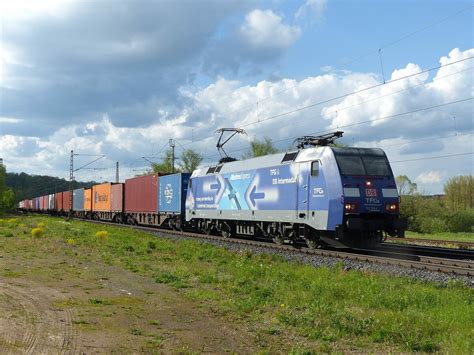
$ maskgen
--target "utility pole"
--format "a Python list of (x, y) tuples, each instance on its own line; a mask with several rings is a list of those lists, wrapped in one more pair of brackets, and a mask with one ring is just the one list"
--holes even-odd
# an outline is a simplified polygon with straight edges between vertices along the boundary
[(73, 150), (71, 150), (70, 155), (70, 178), (69, 187), (70, 195), (69, 212), (68, 214), (69, 218), (72, 218), (73, 200), (73, 191), (74, 175), (74, 171), (73, 164), (74, 154)]
[(119, 162), (116, 162), (116, 183), (119, 183)]
[(173, 139), (171, 139), (173, 138), (169, 139), (169, 144), (172, 150), (172, 169), (171, 173), (174, 173), (175, 154), (175, 143)]

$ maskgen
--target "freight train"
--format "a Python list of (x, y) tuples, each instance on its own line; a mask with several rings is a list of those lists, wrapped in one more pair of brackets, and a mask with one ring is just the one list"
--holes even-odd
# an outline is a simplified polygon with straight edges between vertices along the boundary
[(301, 146), (297, 150), (239, 161), (221, 162), (215, 165), (200, 167), (191, 174), (185, 173), (162, 175), (154, 174), (127, 179), (124, 183), (107, 183), (96, 185), (89, 189), (77, 189), (72, 192), (66, 191), (22, 201), (18, 207), (23, 211), (33, 211), (66, 216), (70, 211), (75, 217), (134, 225), (153, 226), (178, 230), (188, 230), (208, 234), (219, 234), (226, 238), (237, 237), (267, 238), (279, 243), (304, 241), (308, 247), (330, 246), (334, 247), (373, 246), (382, 241), (385, 235), (403, 237), (407, 222), (399, 216), (399, 205), (400, 201), (391, 167), (383, 150), (370, 148), (340, 148), (326, 145), (318, 146), (307, 147)]

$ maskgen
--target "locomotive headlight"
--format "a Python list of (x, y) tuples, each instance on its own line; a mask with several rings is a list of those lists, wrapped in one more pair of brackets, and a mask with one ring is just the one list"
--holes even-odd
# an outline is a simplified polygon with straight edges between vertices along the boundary
[(398, 211), (398, 204), (387, 204), (386, 206), (386, 210), (390, 212), (394, 212)]
[(357, 205), (356, 204), (352, 204), (346, 203), (344, 206), (345, 213), (346, 212), (355, 212), (357, 208)]
[(372, 187), (372, 182), (368, 180), (366, 182), (366, 186), (368, 187)]

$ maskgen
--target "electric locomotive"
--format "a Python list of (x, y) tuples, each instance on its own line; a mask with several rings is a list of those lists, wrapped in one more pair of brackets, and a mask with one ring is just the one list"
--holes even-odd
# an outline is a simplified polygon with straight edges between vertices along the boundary
[(385, 234), (402, 237), (407, 223), (399, 216), (399, 197), (391, 167), (383, 150), (376, 148), (351, 148), (331, 146), (335, 139), (342, 136), (342, 131), (322, 136), (298, 138), (298, 150), (238, 161), (227, 158), (215, 165), (203, 167), (194, 171), (189, 181), (185, 210), (186, 225), (205, 234), (218, 233), (225, 237), (242, 236), (270, 238), (277, 243), (304, 241), (311, 248), (322, 246), (345, 247), (374, 246), (383, 240)]

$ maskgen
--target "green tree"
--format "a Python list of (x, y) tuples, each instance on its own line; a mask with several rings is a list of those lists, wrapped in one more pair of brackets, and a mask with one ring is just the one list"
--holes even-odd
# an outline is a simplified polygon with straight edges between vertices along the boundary
[(183, 172), (193, 172), (199, 165), (202, 161), (203, 159), (202, 155), (198, 153), (191, 149), (188, 149), (182, 152), (180, 159), (181, 159), (181, 163), (179, 164), (180, 168)]
[(15, 204), (15, 195), (12, 189), (6, 187), (6, 170), (4, 166), (0, 164), (0, 212), (3, 212), (7, 210), (13, 209)]
[(403, 195), (411, 195), (415, 193), (417, 189), (417, 184), (413, 182), (405, 175), (400, 175), (396, 177), (396, 184), (398, 189), (398, 193), (400, 196)]
[(461, 211), (474, 208), (473, 202), (474, 186), (474, 179), (472, 175), (466, 176), (459, 176), (451, 178), (444, 186), (444, 188), (446, 203), (449, 209), (455, 211)]
[[(172, 150), (171, 148), (166, 151), (165, 155), (160, 163), (151, 163), (151, 167), (152, 171), (151, 172), (164, 174), (168, 174), (173, 172), (173, 156)], [(178, 172), (179, 170), (175, 168), (174, 172)]]
[(242, 158), (245, 159), (262, 156), (270, 154), (278, 153), (278, 149), (275, 148), (273, 143), (271, 139), (269, 137), (265, 137), (261, 140), (255, 139), (254, 140), (250, 142), (250, 150), (243, 154)]

